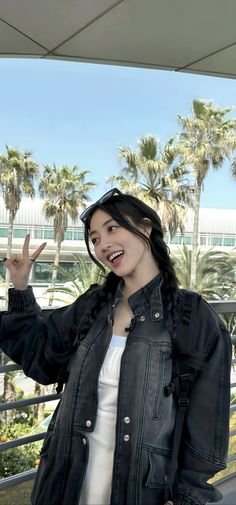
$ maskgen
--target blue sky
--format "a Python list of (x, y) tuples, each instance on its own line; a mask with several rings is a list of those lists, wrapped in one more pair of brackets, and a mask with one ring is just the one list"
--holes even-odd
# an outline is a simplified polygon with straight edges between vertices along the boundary
[[(231, 113), (231, 117), (236, 117), (236, 84), (234, 80), (154, 70), (89, 64), (72, 62), (14, 59), (0, 59), (0, 151), (5, 152), (5, 143), (23, 150), (28, 149), (33, 151), (33, 156), (41, 165), (55, 163), (59, 166), (77, 164), (80, 169), (91, 169), (90, 179), (99, 183), (91, 197), (96, 198), (110, 188), (106, 184), (106, 176), (119, 173), (121, 166), (118, 156), (118, 146), (129, 146), (136, 148), (138, 139), (147, 133), (157, 135), (162, 144), (179, 130), (176, 114), (185, 116), (191, 114), (191, 104), (193, 99), (198, 98), (212, 100), (217, 107), (233, 106), (235, 110)], [(236, 182), (232, 179), (229, 163), (218, 171), (210, 172), (206, 180), (201, 202), (201, 207), (236, 208)]]

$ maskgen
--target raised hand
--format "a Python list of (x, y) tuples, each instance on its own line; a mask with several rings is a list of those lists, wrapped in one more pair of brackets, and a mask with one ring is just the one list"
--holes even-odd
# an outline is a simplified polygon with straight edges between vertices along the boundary
[(28, 234), (25, 238), (22, 250), (22, 255), (20, 256), (16, 254), (11, 256), (10, 258), (4, 258), (4, 264), (8, 269), (10, 273), (10, 277), (15, 289), (22, 290), (27, 289), (28, 285), (29, 277), (33, 262), (35, 261), (45, 247), (47, 242), (42, 243), (32, 254), (29, 254), (29, 249), (30, 235)]

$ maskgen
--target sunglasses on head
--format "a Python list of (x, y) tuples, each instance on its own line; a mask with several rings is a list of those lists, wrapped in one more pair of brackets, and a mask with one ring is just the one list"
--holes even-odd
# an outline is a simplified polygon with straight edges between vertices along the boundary
[(112, 189), (104, 194), (101, 198), (84, 210), (80, 216), (80, 220), (85, 224), (86, 222), (93, 212), (93, 210), (97, 207), (95, 206), (101, 205), (107, 201), (111, 198), (116, 195), (125, 197), (124, 193), (122, 193), (119, 189), (115, 188)]

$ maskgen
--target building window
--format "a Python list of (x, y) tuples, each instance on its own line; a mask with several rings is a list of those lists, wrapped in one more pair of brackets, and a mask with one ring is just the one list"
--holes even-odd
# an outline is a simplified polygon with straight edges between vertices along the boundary
[(59, 267), (63, 269), (64, 271), (65, 272), (58, 271), (57, 276), (57, 282), (67, 282), (71, 280), (72, 279), (69, 278), (72, 274), (73, 278), (76, 278), (76, 275), (78, 275), (78, 267), (75, 263), (67, 262), (60, 262)]
[(190, 245), (192, 244), (192, 237), (190, 236), (183, 236), (183, 244)]
[(74, 240), (83, 240), (84, 238), (84, 233), (81, 229), (81, 231), (74, 231)]
[(200, 245), (206, 245), (207, 241), (206, 240), (206, 236), (200, 236)]
[(54, 239), (54, 230), (52, 229), (44, 229), (44, 238), (47, 239)]
[(223, 240), (223, 245), (226, 246), (234, 246), (235, 244), (235, 238), (233, 237), (225, 237)]
[[(34, 265), (32, 276), (32, 281), (35, 283), (41, 283), (50, 284), (51, 282), (52, 275), (53, 263), (37, 261)], [(73, 275), (73, 278), (76, 278), (76, 274), (78, 277), (78, 266), (73, 262), (60, 262), (59, 267), (63, 269), (64, 273), (58, 270), (56, 283), (61, 283), (70, 281), (69, 275)]]
[(67, 230), (65, 233), (64, 238), (66, 240), (72, 240), (73, 238), (72, 232), (71, 230)]
[(5, 271), (4, 264), (1, 260), (0, 262), (0, 278), (2, 277), (4, 280), (5, 276)]
[(6, 228), (0, 228), (0, 236), (3, 237), (7, 237), (8, 235), (8, 229)]
[(45, 283), (49, 284), (51, 282), (52, 272), (52, 264), (47, 262), (41, 262), (37, 261), (34, 265), (33, 274), (33, 282), (38, 283)]
[(25, 238), (26, 234), (27, 236), (28, 230), (26, 229), (14, 229), (13, 232), (13, 237), (16, 238)]
[(36, 229), (38, 228), (34, 229), (34, 238), (39, 239), (43, 239), (43, 230), (41, 229)]
[(212, 237), (212, 238), (211, 242), (213, 246), (222, 246), (223, 238), (224, 237)]
[(181, 244), (182, 242), (182, 236), (174, 236), (173, 238), (172, 236), (170, 243), (173, 244)]

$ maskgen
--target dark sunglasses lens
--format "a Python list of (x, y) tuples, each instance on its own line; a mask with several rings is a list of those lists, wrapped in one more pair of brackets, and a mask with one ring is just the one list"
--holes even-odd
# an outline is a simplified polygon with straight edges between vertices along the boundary
[(100, 203), (101, 204), (107, 201), (108, 200), (117, 193), (117, 190), (113, 189), (114, 190), (111, 190), (105, 194), (99, 199), (97, 203)]
[(84, 210), (80, 216), (80, 220), (84, 223), (86, 222), (86, 220), (89, 216), (93, 207), (95, 206), (93, 205)]
[(84, 210), (80, 216), (81, 221), (82, 221), (84, 224), (91, 214), (92, 211), (97, 205), (105, 203), (108, 200), (113, 196), (116, 194), (119, 195), (123, 195), (123, 193), (116, 188), (113, 188), (113, 189), (104, 194), (99, 200)]

